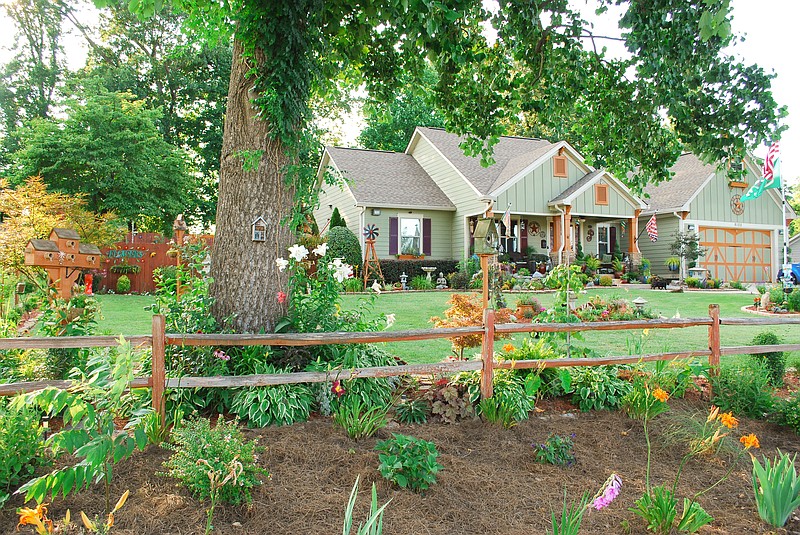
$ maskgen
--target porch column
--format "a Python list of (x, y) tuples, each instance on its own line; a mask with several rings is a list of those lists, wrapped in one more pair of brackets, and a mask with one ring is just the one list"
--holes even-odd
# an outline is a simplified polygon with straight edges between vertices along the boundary
[(629, 221), (630, 235), (628, 252), (632, 254), (641, 253), (638, 245), (638, 218), (641, 213), (642, 209), (636, 209), (633, 217)]
[(571, 231), (571, 205), (565, 205), (565, 211), (562, 217), (563, 219), (563, 223), (561, 229), (564, 235), (564, 253), (562, 261), (567, 262), (571, 259), (572, 253), (572, 245), (570, 237)]
[(549, 223), (547, 231), (549, 234), (550, 230), (549, 226), (552, 225), (553, 228), (552, 239), (550, 254), (551, 261), (554, 266), (560, 264), (561, 262), (560, 256), (558, 252), (561, 244), (561, 235), (558, 227), (560, 222), (560, 216), (554, 216), (549, 219)]

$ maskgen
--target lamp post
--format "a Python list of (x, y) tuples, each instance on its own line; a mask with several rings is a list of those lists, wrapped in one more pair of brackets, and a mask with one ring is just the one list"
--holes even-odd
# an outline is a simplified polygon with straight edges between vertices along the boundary
[(474, 239), (474, 252), (479, 257), (481, 268), (483, 275), (483, 308), (487, 309), (489, 305), (489, 297), (488, 261), (490, 257), (498, 254), (498, 250), (500, 243), (499, 236), (494, 219), (489, 217), (478, 219), (473, 235)]

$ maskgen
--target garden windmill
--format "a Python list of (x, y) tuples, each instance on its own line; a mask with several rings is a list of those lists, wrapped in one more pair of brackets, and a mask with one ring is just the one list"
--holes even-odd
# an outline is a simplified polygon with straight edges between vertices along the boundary
[(375, 248), (375, 242), (379, 234), (379, 228), (374, 224), (370, 224), (364, 227), (363, 232), (365, 239), (365, 254), (363, 271), (364, 275), (364, 287), (366, 288), (370, 278), (383, 282), (383, 277), (380, 265)]

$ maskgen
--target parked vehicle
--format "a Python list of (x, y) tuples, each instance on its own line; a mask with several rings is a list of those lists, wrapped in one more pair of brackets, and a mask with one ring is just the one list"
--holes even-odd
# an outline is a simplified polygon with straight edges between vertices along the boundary
[[(800, 263), (794, 263), (790, 264), (791, 268), (790, 276), (790, 280), (793, 285), (797, 286), (800, 282)], [(777, 279), (779, 283), (783, 278), (783, 269), (778, 271), (778, 275)]]

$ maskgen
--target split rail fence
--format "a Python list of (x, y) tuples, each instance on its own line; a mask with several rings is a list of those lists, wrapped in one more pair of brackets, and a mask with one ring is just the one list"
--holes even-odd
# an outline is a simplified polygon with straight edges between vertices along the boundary
[[(152, 347), (152, 376), (133, 379), (129, 388), (152, 388), (153, 408), (164, 415), (165, 389), (186, 388), (232, 388), (329, 381), (333, 372), (306, 372), (233, 376), (167, 378), (165, 362), (166, 346), (302, 346), (414, 341), (447, 338), (469, 335), (482, 335), (481, 360), (447, 362), (334, 370), (338, 379), (441, 374), (481, 370), (481, 397), (491, 397), (494, 369), (515, 369), (610, 365), (682, 359), (692, 357), (707, 357), (712, 374), (719, 370), (721, 356), (789, 351), (800, 351), (800, 344), (741, 346), (721, 346), (720, 325), (758, 326), (800, 324), (799, 317), (720, 318), (718, 305), (709, 305), (709, 317), (678, 319), (664, 319), (600, 322), (495, 324), (495, 310), (485, 310), (483, 326), (380, 332), (356, 332), (269, 334), (174, 334), (165, 332), (165, 317), (160, 315), (153, 316), (151, 336), (132, 336), (124, 338), (134, 347)], [(708, 326), (708, 349), (679, 351), (640, 355), (614, 356), (595, 358), (566, 358), (538, 360), (495, 361), (494, 356), (495, 333), (566, 333), (621, 330), (677, 329)], [(0, 339), (0, 350), (28, 349), (114, 347), (119, 343), (114, 336), (83, 336), (79, 337), (28, 337)], [(33, 391), (50, 386), (68, 388), (71, 381), (37, 381), (0, 384), (0, 397)]]

